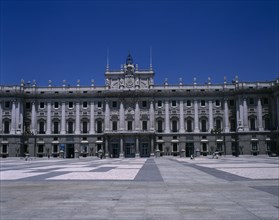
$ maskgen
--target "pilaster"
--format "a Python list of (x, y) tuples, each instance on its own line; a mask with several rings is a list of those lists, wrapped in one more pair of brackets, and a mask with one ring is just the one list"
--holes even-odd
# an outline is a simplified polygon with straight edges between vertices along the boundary
[(198, 101), (196, 100), (194, 100), (194, 132), (199, 132), (199, 123), (198, 108)]
[(75, 121), (76, 126), (75, 130), (75, 134), (80, 134), (80, 102), (78, 101), (77, 100), (76, 104), (75, 108), (76, 106), (76, 123)]
[(179, 118), (180, 128), (179, 132), (182, 133), (186, 132), (185, 131), (184, 124), (184, 104), (183, 100), (180, 100), (180, 106), (179, 104), (180, 109), (180, 113), (179, 116), (180, 116)]
[(61, 108), (61, 129), (60, 134), (66, 134), (66, 128), (65, 130), (66, 124), (66, 116), (65, 105), (65, 101), (62, 101)]
[(167, 100), (165, 100), (165, 133), (170, 133), (170, 126), (169, 122), (170, 124), (169, 111), (169, 101)]

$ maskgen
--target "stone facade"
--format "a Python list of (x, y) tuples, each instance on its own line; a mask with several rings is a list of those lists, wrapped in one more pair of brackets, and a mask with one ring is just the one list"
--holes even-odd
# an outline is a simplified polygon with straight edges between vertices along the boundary
[(223, 84), (212, 84), (210, 78), (206, 84), (197, 84), (195, 79), (192, 85), (184, 85), (180, 79), (179, 85), (169, 85), (166, 79), (163, 85), (155, 85), (152, 64), (148, 70), (140, 70), (133, 62), (132, 56), (129, 54), (124, 65), (118, 71), (111, 71), (108, 65), (105, 72), (105, 86), (95, 86), (93, 80), (91, 86), (83, 87), (78, 81), (76, 86), (67, 86), (64, 80), (62, 87), (52, 86), (51, 81), (47, 87), (38, 87), (35, 82), (25, 84), (23, 80), (19, 86), (1, 86), (0, 95), (0, 143), (2, 156), (23, 156), (27, 154), (37, 157), (52, 156), (62, 156), (68, 158), (80, 156), (94, 156), (101, 152), (107, 157), (142, 157), (171, 155), (176, 156), (207, 155), (217, 151), (227, 155), (251, 154), (255, 155), (262, 154), (278, 153), (279, 119), (279, 79), (268, 82), (239, 82), (237, 76), (232, 83), (228, 83), (225, 78)]

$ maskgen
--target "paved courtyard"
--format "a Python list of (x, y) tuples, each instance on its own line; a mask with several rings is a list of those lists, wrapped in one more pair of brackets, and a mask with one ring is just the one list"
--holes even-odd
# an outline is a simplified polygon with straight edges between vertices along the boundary
[(1, 169), (0, 174), (1, 180), (0, 191), (0, 220), (47, 219), (143, 219), (235, 219), (239, 220), (246, 219), (279, 219), (279, 158), (272, 158), (263, 156), (255, 157), (227, 157), (216, 159), (208, 157), (201, 157), (193, 159), (174, 157), (150, 158), (115, 159), (82, 158), (78, 159), (35, 159), (26, 161), (19, 158), (6, 158), (0, 160)]

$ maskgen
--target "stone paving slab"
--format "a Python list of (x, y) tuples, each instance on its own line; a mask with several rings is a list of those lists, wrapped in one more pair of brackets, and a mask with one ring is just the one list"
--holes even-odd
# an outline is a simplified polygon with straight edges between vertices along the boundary
[[(52, 163), (37, 160), (35, 164), (30, 160), (25, 164), (20, 161), (15, 160), (13, 165), (9, 159), (9, 164), (5, 164), (5, 160), (1, 160), (1, 167), (0, 220), (27, 220), (52, 219), (56, 220), (109, 219), (146, 219), (150, 220), (161, 219), (181, 220), (186, 219), (202, 219), (206, 220), (227, 219), (243, 220), (248, 219), (263, 219), (274, 220), (279, 218), (279, 196), (277, 191), (279, 184), (276, 176), (268, 179), (261, 179), (245, 178), (219, 169), (223, 167), (229, 169), (227, 165), (237, 163), (237, 158), (228, 158), (216, 161), (209, 158), (198, 158), (194, 161), (184, 158), (162, 157), (164, 158), (136, 159), (116, 159), (95, 160), (90, 158), (84, 159), (72, 159), (60, 161), (52, 160)], [(267, 169), (272, 168), (279, 161), (275, 159), (259, 158), (258, 162), (253, 158), (238, 158), (244, 166), (235, 168), (243, 173), (258, 166), (247, 167), (246, 164), (264, 164), (262, 168)], [(31, 173), (35, 171), (44, 171), (37, 176), (17, 179), (3, 180), (1, 175), (8, 171), (20, 171), (20, 174), (14, 173), (15, 178), (22, 173)], [(90, 168), (101, 169), (102, 173), (85, 170), (61, 172), (56, 170), (67, 168), (67, 164), (71, 168)], [(114, 180), (104, 179), (106, 174), (115, 170), (119, 173), (112, 174), (118, 177)], [(100, 179), (93, 178), (85, 179), (81, 175), (98, 174)], [(75, 179), (50, 179), (64, 175), (72, 175)], [(129, 180), (122, 179), (131, 172), (135, 172)], [(219, 164), (215, 167), (205, 167), (201, 164)], [(50, 169), (36, 169), (47, 165), (54, 166)], [(143, 165), (139, 167), (133, 167), (129, 168), (128, 164)], [(224, 174), (232, 178), (223, 178)], [(17, 161), (21, 164), (18, 170)], [(109, 167), (117, 167), (110, 170)], [(122, 169), (117, 168), (119, 164)], [(271, 171), (266, 170), (267, 174)]]

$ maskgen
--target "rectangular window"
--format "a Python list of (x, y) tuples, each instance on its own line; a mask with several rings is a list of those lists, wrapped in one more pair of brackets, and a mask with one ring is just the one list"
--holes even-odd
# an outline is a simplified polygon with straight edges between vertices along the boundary
[(73, 102), (69, 102), (68, 105), (68, 106), (71, 110), (73, 107)]
[(235, 101), (232, 99), (230, 101), (229, 99), (229, 104), (232, 108), (235, 104)]
[(88, 102), (84, 101), (83, 104), (83, 108), (87, 108), (88, 106)]
[(142, 121), (142, 128), (143, 130), (147, 130), (147, 121)]
[(45, 122), (41, 121), (39, 123), (39, 134), (44, 134), (45, 132), (44, 127), (44, 123)]
[(191, 102), (192, 101), (188, 100), (186, 102), (187, 107), (191, 107)]
[(263, 98), (263, 103), (264, 105), (268, 105), (269, 103), (269, 101), (267, 97)]
[(100, 108), (102, 107), (102, 102), (100, 101), (97, 102), (97, 107)]
[(113, 108), (117, 108), (117, 101), (113, 101), (112, 104), (112, 106)]
[(25, 104), (26, 109), (30, 109), (31, 107), (31, 103), (30, 102), (26, 102), (26, 106)]
[(142, 101), (142, 107), (145, 108), (147, 107), (147, 101)]
[(53, 146), (53, 153), (58, 153), (58, 146), (59, 145), (55, 144)]
[(102, 121), (97, 121), (97, 133), (102, 133)]
[(4, 124), (4, 134), (9, 134), (10, 130), (10, 125), (9, 121), (5, 121)]
[(252, 142), (252, 151), (258, 151), (257, 142)]
[(158, 120), (158, 132), (163, 132), (163, 121), (162, 120)]
[(254, 105), (255, 103), (254, 102), (254, 98), (249, 98), (249, 103), (250, 105)]
[(205, 107), (205, 100), (201, 100), (201, 106), (204, 107)]
[(158, 143), (158, 147), (161, 152), (163, 151), (163, 144), (160, 143), (159, 145)]
[(162, 107), (162, 101), (160, 100), (158, 100), (157, 105), (158, 107)]
[(45, 107), (45, 103), (44, 102), (40, 102), (40, 106), (39, 104), (40, 109), (43, 109)]
[(127, 130), (131, 131), (132, 129), (132, 121), (128, 121), (127, 126)]
[(215, 103), (216, 107), (220, 107), (221, 105), (221, 104), (220, 100), (215, 100)]
[(5, 108), (10, 108), (10, 103), (11, 102), (7, 101), (5, 103)]
[(172, 100), (172, 107), (176, 107), (176, 100)]
[(3, 154), (7, 154), (8, 152), (8, 146), (5, 144), (3, 144), (2, 147), (2, 152)]
[(202, 143), (202, 148), (203, 152), (207, 152), (207, 143)]
[(230, 130), (232, 131), (236, 131), (236, 123), (235, 119), (231, 119), (230, 122)]
[(177, 143), (173, 143), (173, 152), (177, 152)]
[(38, 153), (43, 153), (44, 151), (44, 145), (40, 144), (39, 146), (38, 144)]
[(113, 131), (117, 131), (117, 121), (113, 121), (112, 124), (112, 129)]
[(82, 125), (83, 123), (83, 133), (87, 133), (88, 132), (87, 125), (88, 125), (87, 121), (83, 121)]
[(59, 102), (54, 102), (54, 108), (57, 109), (59, 108)]

